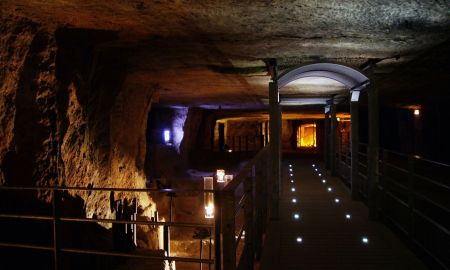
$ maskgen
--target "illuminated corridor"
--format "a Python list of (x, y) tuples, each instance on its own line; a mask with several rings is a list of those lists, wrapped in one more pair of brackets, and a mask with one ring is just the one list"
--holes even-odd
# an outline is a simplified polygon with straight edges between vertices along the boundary
[(422, 264), (391, 231), (381, 224), (367, 220), (367, 209), (362, 202), (352, 201), (348, 190), (338, 178), (328, 176), (324, 169), (322, 164), (313, 159), (305, 158), (294, 158), (283, 161), (282, 178), (282, 188), (280, 206), (280, 220), (269, 226), (267, 243), (263, 250), (261, 269), (370, 269), (426, 269)]

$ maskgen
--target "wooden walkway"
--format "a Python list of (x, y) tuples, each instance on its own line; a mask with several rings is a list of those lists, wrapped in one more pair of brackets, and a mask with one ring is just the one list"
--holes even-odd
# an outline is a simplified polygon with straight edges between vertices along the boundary
[[(282, 171), (282, 198), (280, 204), (280, 210), (281, 216), (279, 221), (272, 221), (269, 225), (261, 262), (259, 268), (263, 270), (281, 269), (285, 270), (292, 269), (383, 269), (427, 269), (401, 241), (387, 228), (382, 223), (368, 221), (368, 212), (366, 207), (363, 203), (351, 200), (349, 191), (339, 179), (329, 177), (325, 172), (323, 164), (316, 163), (317, 172), (314, 171), (312, 159), (298, 159), (284, 160)], [(289, 164), (292, 164), (293, 178), (289, 177)], [(299, 215), (299, 219), (294, 218), (295, 213)], [(322, 173), (322, 177), (318, 177), (318, 173)], [(294, 179), (294, 183), (290, 183), (290, 179)], [(326, 183), (322, 183), (322, 179), (326, 179)], [(297, 199), (296, 204), (291, 199)], [(366, 236), (367, 243), (363, 243)], [(295, 187), (295, 191), (290, 190)], [(328, 191), (329, 186), (332, 190)]]

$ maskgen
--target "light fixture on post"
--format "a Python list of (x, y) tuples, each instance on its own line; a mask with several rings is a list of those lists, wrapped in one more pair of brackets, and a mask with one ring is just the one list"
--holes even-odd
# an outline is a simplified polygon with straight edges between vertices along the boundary
[(224, 183), (225, 181), (225, 171), (222, 169), (218, 169), (216, 172), (217, 182), (220, 183)]
[(208, 192), (205, 190), (212, 191), (214, 188), (214, 178), (212, 177), (203, 177), (204, 183), (204, 191), (205, 189), (204, 196), (205, 218), (209, 219), (214, 218), (214, 195), (212, 192)]

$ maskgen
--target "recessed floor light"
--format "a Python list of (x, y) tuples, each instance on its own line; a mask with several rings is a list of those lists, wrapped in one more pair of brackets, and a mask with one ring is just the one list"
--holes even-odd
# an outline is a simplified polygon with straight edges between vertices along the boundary
[(290, 180), (291, 183), (294, 183), (294, 180)]
[(299, 219), (300, 217), (300, 215), (296, 213), (295, 215), (294, 213), (294, 219)]
[(335, 198), (335, 202), (338, 203), (341, 201), (337, 198)]
[(294, 192), (295, 192), (296, 189), (295, 188), (291, 188), (291, 191)]
[(346, 219), (351, 219), (351, 215), (349, 214), (347, 214), (345, 215)]
[(363, 244), (368, 244), (369, 243), (369, 239), (366, 237), (362, 237), (362, 239), (361, 239)]
[(294, 174), (290, 174), (291, 178), (293, 175)]
[(322, 176), (320, 172), (318, 175), (319, 177)]
[(326, 180), (324, 179), (323, 178), (322, 183), (326, 183)]
[(327, 188), (328, 192), (331, 192), (333, 190), (331, 189), (333, 188), (329, 187)]
[(316, 167), (315, 171), (317, 172), (318, 170)]
[(304, 240), (300, 237), (297, 237), (296, 239), (297, 243), (302, 243), (303, 241)]
[(289, 163), (289, 167), (292, 167), (291, 163), (290, 165)]
[(290, 169), (289, 168), (290, 172), (294, 171), (291, 169)]
[(292, 200), (293, 203), (296, 203), (297, 201), (294, 197)]

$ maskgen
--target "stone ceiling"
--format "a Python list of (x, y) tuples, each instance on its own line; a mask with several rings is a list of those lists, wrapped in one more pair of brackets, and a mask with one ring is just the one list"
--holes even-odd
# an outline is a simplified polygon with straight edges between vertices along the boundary
[[(448, 80), (448, 64), (442, 69), (434, 59), (449, 59), (448, 51), (450, 35), (450, 0), (422, 0), (412, 1), (372, 0), (344, 1), (339, 0), (269, 1), (196, 1), (116, 0), (112, 1), (86, 0), (69, 1), (65, 0), (42, 1), (34, 0), (2, 0), (2, 10), (26, 16), (51, 26), (116, 31), (120, 39), (102, 46), (120, 48), (127, 52), (128, 73), (145, 88), (152, 87), (160, 89), (160, 104), (231, 108), (260, 108), (264, 106), (261, 99), (267, 97), (267, 85), (269, 78), (266, 63), (268, 58), (276, 58), (281, 69), (308, 63), (323, 62), (341, 63), (356, 68), (371, 58), (389, 58), (400, 55), (399, 60), (389, 59), (381, 61), (371, 78), (375, 80), (385, 94), (397, 97), (405, 92), (420, 92), (419, 88), (413, 89), (417, 84), (422, 88), (435, 88), (445, 84), (434, 85), (435, 80)], [(342, 86), (319, 80), (307, 80), (291, 85), (288, 91), (309, 96), (322, 96), (342, 90)], [(426, 72), (438, 77), (433, 80), (429, 76), (419, 77), (422, 81), (414, 81), (416, 75)], [(416, 63), (411, 69), (410, 63)]]

